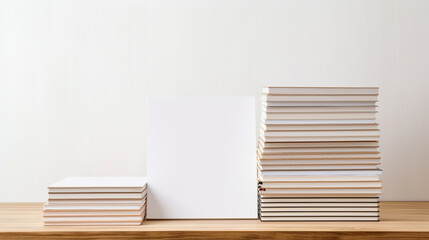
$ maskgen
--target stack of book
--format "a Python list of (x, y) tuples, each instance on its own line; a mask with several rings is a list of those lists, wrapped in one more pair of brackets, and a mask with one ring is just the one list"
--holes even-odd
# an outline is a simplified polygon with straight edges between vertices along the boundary
[(377, 108), (378, 88), (302, 88), (270, 87), (263, 89), (262, 118), (258, 148), (258, 164), (259, 216), (262, 221), (379, 221), (378, 205), (378, 198), (381, 193), (379, 143), (379, 131), (376, 119)]
[(111, 177), (107, 178), (101, 177), (70, 177), (53, 184), (48, 187), (49, 193), (49, 200), (44, 206), (43, 213), (45, 225), (140, 225), (145, 218), (146, 214), (146, 178), (140, 177), (123, 177), (119, 178)]

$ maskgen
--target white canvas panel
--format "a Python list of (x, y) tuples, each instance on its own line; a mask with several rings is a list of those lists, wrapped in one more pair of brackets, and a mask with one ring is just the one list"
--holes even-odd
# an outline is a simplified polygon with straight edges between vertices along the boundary
[(152, 97), (148, 99), (147, 168), (148, 192), (148, 219), (211, 218), (257, 218), (256, 156), (255, 105), (255, 97)]

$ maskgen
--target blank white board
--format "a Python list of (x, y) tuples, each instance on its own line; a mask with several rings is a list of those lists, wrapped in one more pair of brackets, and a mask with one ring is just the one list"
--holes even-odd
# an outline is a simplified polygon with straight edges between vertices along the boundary
[(255, 97), (149, 97), (148, 101), (147, 166), (148, 194), (148, 218), (155, 219), (213, 218), (257, 218), (256, 147), (255, 116)]

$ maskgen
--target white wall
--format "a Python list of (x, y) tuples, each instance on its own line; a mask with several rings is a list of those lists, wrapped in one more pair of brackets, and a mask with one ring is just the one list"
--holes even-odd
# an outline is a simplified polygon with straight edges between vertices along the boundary
[(38, 0), (0, 0), (0, 201), (43, 201), (47, 199), (46, 185), (67, 176), (123, 176), (145, 175), (146, 96), (167, 95), (189, 96), (234, 95), (253, 95), (259, 98), (261, 87), (272, 85), (297, 86), (380, 86), (379, 119), (382, 131), (381, 146), (384, 175), (384, 200), (429, 200), (427, 188), (429, 164), (429, 96), (427, 92), (429, 71), (429, 1), (347, 1), (221, 0), (217, 1), (195, 0), (176, 1), (156, 0)]

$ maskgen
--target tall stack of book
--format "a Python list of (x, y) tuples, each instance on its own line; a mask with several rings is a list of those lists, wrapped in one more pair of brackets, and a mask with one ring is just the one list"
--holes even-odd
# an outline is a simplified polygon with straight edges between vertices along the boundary
[(381, 192), (381, 171), (378, 167), (380, 163), (379, 142), (379, 131), (376, 119), (377, 108), (378, 88), (373, 87), (363, 88), (309, 88), (269, 87), (263, 89), (262, 118), (258, 148), (258, 162), (259, 216), (262, 221), (379, 221), (379, 196)]
[(62, 180), (48, 187), (49, 193), (49, 200), (44, 206), (43, 212), (45, 225), (140, 225), (145, 218), (146, 214), (146, 178), (140, 177), (105, 178), (93, 177), (71, 177)]

